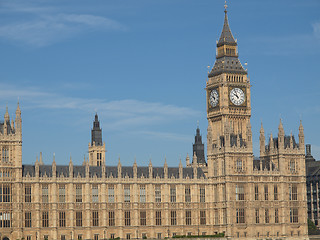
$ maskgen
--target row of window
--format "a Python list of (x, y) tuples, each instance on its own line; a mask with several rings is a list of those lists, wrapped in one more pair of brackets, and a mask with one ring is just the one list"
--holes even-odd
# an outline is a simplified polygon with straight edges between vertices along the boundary
[[(83, 188), (81, 184), (76, 185), (75, 198), (75, 202), (79, 202), (79, 203), (83, 201)], [(58, 199), (60, 203), (66, 202), (66, 192), (65, 185), (61, 184), (58, 191)], [(42, 191), (41, 195), (43, 203), (49, 203), (49, 194), (48, 185), (42, 185)], [(99, 202), (99, 190), (98, 185), (93, 185), (91, 191), (92, 202)], [(108, 203), (115, 203), (115, 190), (113, 185), (108, 187)], [(131, 202), (131, 196), (130, 185), (124, 185), (124, 202)], [(141, 203), (146, 203), (146, 190), (145, 185), (140, 185), (139, 199)], [(25, 188), (25, 202), (32, 202), (32, 196), (31, 185), (27, 185)], [(177, 200), (176, 186), (172, 185), (170, 188), (170, 202), (176, 202)], [(162, 202), (161, 195), (161, 186), (156, 184), (155, 189), (155, 202)], [(191, 189), (188, 184), (185, 188), (185, 202), (191, 202)], [(200, 202), (205, 202), (205, 186), (199, 188), (199, 198)]]
[[(270, 213), (269, 209), (264, 209), (264, 222), (261, 221), (261, 209), (255, 209), (255, 223), (259, 224), (260, 223), (270, 223)], [(241, 208), (236, 210), (236, 223), (246, 223), (245, 214), (245, 209), (243, 208)], [(298, 208), (290, 208), (290, 212), (289, 217), (290, 223), (298, 223)], [(279, 211), (276, 207), (276, 209), (274, 209), (274, 216), (273, 214), (274, 219), (274, 223), (279, 223)]]
[[(10, 185), (0, 185), (0, 202), (10, 202), (11, 196), (11, 189)], [(254, 200), (269, 200), (269, 186), (267, 185), (263, 186), (263, 190), (264, 190), (262, 198), (260, 196), (259, 185), (255, 185), (254, 190)], [(245, 185), (236, 185), (235, 193), (236, 191), (236, 200), (238, 201), (245, 200)], [(297, 185), (293, 184), (289, 186), (289, 199), (294, 201), (298, 200), (298, 189)], [(76, 185), (76, 189), (75, 202), (83, 202), (83, 190), (82, 185)], [(46, 203), (49, 202), (49, 196), (48, 185), (42, 185), (42, 202)], [(59, 185), (59, 191), (58, 189), (59, 198), (59, 202), (66, 202), (66, 196), (65, 185)], [(91, 194), (92, 198), (92, 202), (99, 202), (99, 190), (97, 185), (93, 185)], [(108, 202), (111, 203), (115, 202), (115, 191), (114, 186), (108, 186)], [(129, 185), (124, 185), (124, 202), (131, 202), (131, 193)], [(146, 189), (144, 185), (140, 185), (139, 198), (141, 203), (146, 203)], [(25, 187), (25, 202), (31, 202), (32, 196), (31, 185)], [(170, 188), (170, 202), (176, 202), (177, 198), (176, 187), (177, 186), (173, 185)], [(156, 184), (155, 189), (155, 202), (161, 202), (161, 186)], [(188, 184), (185, 188), (185, 202), (191, 202), (191, 189)], [(199, 192), (199, 198), (200, 202), (205, 202), (205, 187), (200, 187)], [(273, 189), (273, 200), (279, 200), (278, 186), (274, 184)], [(214, 200), (218, 202), (218, 193), (216, 185), (215, 190)], [(225, 186), (222, 186), (222, 193), (223, 199), (225, 199)]]
[[(83, 227), (83, 211), (75, 211), (75, 226), (79, 227)], [(59, 227), (66, 227), (66, 211), (59, 211), (58, 215), (58, 219)], [(41, 215), (41, 219), (42, 227), (49, 227), (49, 211), (43, 211)], [(92, 226), (99, 226), (99, 211), (92, 211), (91, 220)], [(32, 222), (32, 212), (25, 212), (25, 227), (29, 228), (33, 227)], [(131, 226), (131, 221), (132, 217), (131, 215), (131, 211), (124, 211), (124, 226)], [(115, 211), (108, 211), (108, 226), (115, 226)], [(140, 211), (140, 226), (147, 226), (147, 216), (146, 211)], [(192, 211), (188, 209), (185, 213), (185, 225), (192, 225)], [(162, 211), (155, 211), (155, 225), (162, 226)], [(177, 225), (177, 211), (170, 211), (170, 225)], [(206, 225), (206, 212), (203, 210), (199, 212), (200, 216), (200, 225)]]
[[(264, 185), (263, 188), (264, 189), (262, 198), (259, 197), (259, 185), (255, 185), (254, 191), (255, 196), (255, 200), (272, 200), (270, 199), (269, 198), (269, 187), (268, 185)], [(289, 200), (294, 200), (294, 201), (298, 200), (298, 189), (297, 185), (293, 184), (289, 186)], [(274, 185), (273, 188), (273, 200), (279, 200), (279, 190), (277, 185)], [(243, 198), (242, 200), (244, 200)]]

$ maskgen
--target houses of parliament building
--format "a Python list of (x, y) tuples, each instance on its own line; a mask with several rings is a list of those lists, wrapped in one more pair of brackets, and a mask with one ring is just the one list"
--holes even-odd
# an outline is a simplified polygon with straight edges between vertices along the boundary
[(0, 129), (0, 240), (51, 240), (125, 238), (156, 238), (160, 239), (177, 235), (212, 235), (224, 232), (224, 239), (308, 239), (307, 230), (307, 207), (305, 165), (305, 147), (303, 126), (300, 122), (298, 138), (286, 135), (280, 120), (277, 136), (266, 139), (262, 124), (260, 132), (260, 158), (254, 158), (252, 145), (250, 80), (238, 57), (237, 42), (232, 35), (228, 21), (227, 10), (225, 10), (224, 23), (221, 35), (217, 44), (217, 51), (215, 63), (208, 75), (206, 83), (206, 98), (208, 126), (207, 133), (207, 156), (205, 156), (199, 128), (197, 128), (192, 156), (186, 158), (186, 167), (180, 162), (179, 167), (168, 167), (166, 160), (163, 167), (154, 167), (150, 161), (148, 166), (138, 166), (136, 162), (131, 166), (122, 166), (121, 162), (106, 162), (106, 146), (102, 139), (102, 132), (98, 116), (95, 117), (91, 134), (92, 138), (88, 147), (89, 157), (80, 165), (74, 165), (71, 159), (68, 165), (57, 165), (54, 159), (51, 165), (44, 164), (41, 155), (34, 165), (22, 164), (22, 119), (19, 103), (15, 113), (15, 119), (10, 119), (7, 109)]

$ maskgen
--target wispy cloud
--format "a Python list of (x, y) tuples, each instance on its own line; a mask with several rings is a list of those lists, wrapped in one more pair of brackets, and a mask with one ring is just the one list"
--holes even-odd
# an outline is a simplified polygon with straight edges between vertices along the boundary
[(164, 139), (183, 142), (190, 143), (190, 135), (181, 134), (169, 132), (164, 132), (146, 131), (137, 131), (133, 132), (128, 132), (128, 134), (131, 134), (143, 136), (152, 139)]
[(22, 12), (28, 16), (24, 18), (18, 17), (16, 21), (11, 20), (11, 21), (0, 24), (0, 38), (11, 40), (36, 47), (42, 47), (70, 38), (93, 31), (103, 31), (118, 30), (122, 31), (126, 29), (125, 26), (116, 21), (105, 17), (88, 14), (72, 14), (62, 13), (52, 8), (41, 7), (25, 6), (10, 4), (12, 5), (7, 5), (6, 12), (13, 15)]
[(196, 116), (199, 112), (190, 108), (154, 102), (139, 101), (134, 99), (127, 99), (115, 101), (107, 101), (104, 99), (90, 98), (81, 98), (65, 96), (35, 88), (30, 87), (21, 89), (15, 86), (0, 84), (0, 101), (16, 100), (19, 97), (23, 103), (29, 109), (62, 110), (71, 110), (89, 113), (96, 111), (108, 122), (107, 128), (112, 129), (123, 129), (129, 127), (136, 126), (155, 125), (170, 121), (182, 120), (191, 116)]
[[(265, 36), (258, 36), (250, 37), (248, 41), (252, 46), (257, 46), (260, 50), (258, 51), (253, 47), (252, 48), (255, 53), (258, 52), (267, 55), (293, 55), (302, 53), (307, 54), (320, 54), (320, 22), (316, 22), (312, 24), (311, 23), (313, 31), (309, 33), (305, 34), (287, 35)], [(263, 46), (263, 50), (261, 51), (261, 46)], [(281, 51), (278, 50), (281, 49)]]

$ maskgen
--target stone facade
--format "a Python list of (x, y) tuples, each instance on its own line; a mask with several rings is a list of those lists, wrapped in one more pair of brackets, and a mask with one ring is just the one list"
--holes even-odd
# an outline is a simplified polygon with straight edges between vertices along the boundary
[[(93, 125), (91, 142), (89, 146), (89, 159), (84, 161), (82, 166), (73, 165), (72, 158), (67, 166), (57, 165), (54, 158), (51, 165), (44, 165), (41, 156), (34, 165), (22, 164), (22, 141), (21, 112), (18, 104), (15, 121), (10, 121), (7, 109), (4, 122), (0, 124), (0, 149), (1, 153), (0, 170), (0, 226), (1, 238), (35, 240), (42, 239), (57, 240), (73, 239), (136, 238), (162, 238), (177, 235), (210, 235), (223, 232), (230, 239), (307, 239), (307, 211), (304, 137), (302, 124), (300, 122), (298, 143), (293, 136), (286, 136), (280, 120), (278, 137), (271, 136), (266, 145), (263, 126), (260, 130), (260, 158), (254, 158), (252, 149), (250, 81), (245, 70), (238, 59), (237, 42), (233, 39), (226, 12), (222, 33), (217, 46), (216, 62), (208, 76), (206, 88), (208, 128), (207, 137), (207, 164), (203, 157), (198, 162), (195, 150), (191, 164), (187, 155), (187, 167), (183, 167), (181, 161), (177, 168), (168, 167), (165, 160), (164, 167), (154, 167), (151, 162), (145, 167), (138, 167), (136, 161), (132, 167), (121, 166), (120, 158), (117, 166), (107, 166), (105, 159), (105, 145), (102, 141), (102, 134), (97, 114)], [(198, 151), (202, 151), (200, 133), (197, 129), (195, 141)]]

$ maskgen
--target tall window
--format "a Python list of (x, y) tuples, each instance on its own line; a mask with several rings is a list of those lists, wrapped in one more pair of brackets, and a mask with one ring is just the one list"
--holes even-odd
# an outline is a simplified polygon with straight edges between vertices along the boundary
[(109, 185), (108, 188), (108, 202), (110, 203), (114, 203), (114, 186), (113, 185)]
[(3, 147), (2, 150), (2, 161), (6, 163), (9, 162), (9, 152), (8, 147)]
[(191, 202), (191, 192), (190, 185), (186, 185), (185, 188), (185, 202)]
[(268, 200), (268, 186), (266, 185), (265, 184), (264, 189), (265, 200)]
[(290, 172), (292, 172), (292, 173), (296, 171), (296, 167), (295, 160), (291, 159), (293, 160), (290, 160), (289, 165)]
[(64, 203), (65, 201), (65, 185), (61, 184), (60, 186), (59, 184), (59, 201), (60, 203)]
[(236, 209), (236, 223), (245, 223), (245, 209), (241, 208), (242, 209)]
[(175, 185), (171, 185), (170, 188), (170, 202), (176, 202), (176, 186)]
[(274, 200), (278, 200), (278, 186), (276, 185), (274, 185)]
[(177, 211), (171, 211), (171, 225), (177, 225), (176, 212)]
[(140, 211), (140, 224), (141, 226), (145, 226), (146, 224), (146, 211)]
[(191, 225), (191, 218), (192, 220), (191, 216), (191, 212), (192, 211), (188, 210), (185, 212), (186, 216), (185, 214), (186, 225)]
[(115, 215), (114, 211), (109, 211), (109, 215), (108, 213), (109, 217), (109, 226), (115, 226)]
[(76, 202), (82, 202), (82, 185), (76, 185)]
[(140, 185), (140, 201), (141, 203), (145, 203), (146, 201), (146, 190), (145, 185)]
[(131, 224), (130, 211), (125, 211), (124, 214), (125, 222), (125, 226), (130, 226)]
[(125, 185), (124, 188), (124, 202), (130, 202), (130, 185)]
[(275, 210), (275, 223), (279, 223), (279, 212), (277, 207)]
[(236, 185), (236, 200), (238, 201), (245, 200), (244, 197), (244, 186), (242, 185)]
[(92, 214), (92, 226), (99, 226), (99, 212), (97, 211), (93, 211)]
[(161, 202), (161, 185), (156, 185), (155, 188), (155, 202)]
[(223, 210), (223, 224), (227, 224), (227, 212), (225, 208)]
[(1, 185), (0, 183), (0, 202), (11, 202), (11, 186), (9, 185)]
[(226, 201), (226, 190), (225, 185), (222, 185), (222, 201)]
[(255, 185), (255, 200), (259, 200), (259, 189), (258, 185)]
[(205, 202), (205, 187), (203, 186), (201, 186), (199, 190), (200, 190), (199, 195), (200, 193), (200, 202)]
[(214, 212), (214, 224), (217, 225), (219, 224), (219, 214), (218, 209), (215, 209)]
[(200, 213), (200, 225), (206, 225), (206, 211), (205, 210), (201, 210)]
[(214, 201), (217, 202), (219, 201), (218, 188), (218, 187), (216, 184), (214, 187)]
[(59, 227), (65, 227), (66, 225), (66, 221), (65, 212), (64, 211), (60, 211), (59, 214)]
[(43, 212), (42, 213), (42, 227), (49, 227), (49, 218), (48, 213), (49, 212), (45, 211)]
[(42, 185), (42, 202), (44, 203), (48, 203), (48, 185)]
[(25, 188), (25, 202), (31, 202), (31, 185), (26, 185)]
[(255, 209), (255, 215), (256, 223), (257, 223), (261, 222), (259, 220), (259, 209)]
[(214, 163), (213, 164), (214, 176), (217, 176), (217, 167), (218, 169), (217, 165), (217, 161), (216, 160), (212, 162)]
[(96, 203), (99, 202), (99, 194), (98, 185), (93, 185), (92, 188), (92, 202)]
[(298, 209), (296, 208), (291, 208), (290, 211), (290, 223), (298, 223)]
[(11, 213), (7, 212), (0, 212), (0, 227), (6, 228), (10, 228), (11, 226)]
[(294, 200), (294, 201), (298, 200), (297, 185), (293, 184), (289, 186), (289, 200)]
[(161, 211), (157, 211), (155, 212), (156, 218), (156, 225), (160, 226), (161, 224)]
[(82, 211), (76, 211), (76, 225), (77, 227), (81, 227), (82, 225)]
[(242, 172), (243, 170), (243, 164), (242, 160), (238, 159), (236, 162), (236, 171), (238, 172)]
[(32, 227), (32, 223), (31, 212), (25, 212), (25, 227), (27, 228), (31, 228)]
[(269, 223), (269, 209), (265, 209), (265, 223)]

